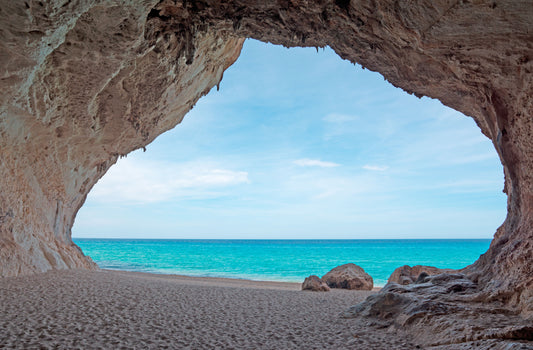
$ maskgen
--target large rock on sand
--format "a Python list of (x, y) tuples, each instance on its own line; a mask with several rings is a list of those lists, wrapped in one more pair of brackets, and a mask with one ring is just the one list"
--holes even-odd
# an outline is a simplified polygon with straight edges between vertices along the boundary
[(373, 286), (373, 278), (360, 267), (352, 263), (348, 263), (334, 268), (321, 278), (330, 288), (340, 288), (354, 290), (372, 290)]
[(325, 292), (330, 290), (329, 286), (317, 276), (316, 275), (312, 275), (304, 279), (302, 286), (302, 290), (317, 291), (321, 291)]
[(446, 269), (441, 269), (431, 266), (416, 265), (412, 267), (408, 265), (404, 265), (394, 270), (394, 271), (389, 278), (388, 283), (392, 282), (397, 283), (401, 285), (407, 285), (416, 282), (421, 273), (425, 273), (429, 276), (452, 272), (454, 270)]

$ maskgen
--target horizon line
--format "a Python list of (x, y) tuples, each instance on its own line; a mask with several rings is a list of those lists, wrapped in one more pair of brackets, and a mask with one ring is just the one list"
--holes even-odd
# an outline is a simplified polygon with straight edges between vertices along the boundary
[(340, 241), (359, 240), (493, 240), (493, 237), (487, 238), (448, 238), (147, 238), (125, 237), (72, 237), (72, 239), (88, 239), (111, 240), (210, 240), (214, 241), (219, 240), (233, 240), (235, 241), (250, 240), (292, 241), (297, 240), (306, 241), (332, 241), (336, 240)]

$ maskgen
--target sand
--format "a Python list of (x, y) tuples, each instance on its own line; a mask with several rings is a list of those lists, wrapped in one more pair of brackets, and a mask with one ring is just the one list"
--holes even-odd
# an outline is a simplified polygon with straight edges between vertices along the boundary
[(355, 321), (339, 317), (340, 312), (375, 292), (338, 290), (325, 293), (300, 291), (300, 283), (262, 282), (214, 278), (202, 278), (117, 271), (92, 271), (70, 270), (52, 272), (31, 276), (0, 279), (0, 348), (114, 349), (327, 349), (412, 349), (416, 347), (403, 336), (361, 328)]

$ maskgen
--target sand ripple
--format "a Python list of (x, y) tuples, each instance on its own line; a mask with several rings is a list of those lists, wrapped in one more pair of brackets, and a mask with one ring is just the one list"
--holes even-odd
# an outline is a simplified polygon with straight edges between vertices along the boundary
[(339, 318), (339, 313), (372, 293), (338, 290), (326, 293), (301, 292), (298, 284), (257, 282), (219, 279), (203, 279), (113, 271), (57, 271), (33, 276), (0, 279), (0, 348), (123, 349), (340, 349), (414, 349), (413, 345), (397, 334), (388, 334), (359, 328), (355, 321)]

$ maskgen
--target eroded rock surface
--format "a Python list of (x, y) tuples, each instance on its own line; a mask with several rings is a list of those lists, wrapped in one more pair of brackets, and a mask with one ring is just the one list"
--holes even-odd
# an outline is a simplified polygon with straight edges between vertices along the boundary
[(330, 291), (330, 287), (316, 275), (312, 275), (304, 279), (302, 286), (302, 290), (316, 291), (321, 292), (325, 292)]
[(381, 329), (391, 332), (408, 330), (416, 344), (424, 348), (437, 350), (476, 349), (533, 349), (533, 328), (531, 322), (519, 316), (517, 312), (504, 308), (501, 302), (488, 302), (480, 293), (479, 286), (462, 273), (427, 276), (412, 284), (403, 286), (393, 282), (386, 285), (378, 294), (368, 297), (365, 301), (346, 310), (341, 316), (347, 318), (355, 318), (366, 327)]
[(347, 264), (341, 265), (334, 268), (323, 276), (322, 279), (330, 288), (338, 288), (354, 290), (373, 290), (373, 278), (368, 274), (359, 266), (352, 263)]
[[(223, 72), (238, 57), (244, 38), (253, 38), (287, 46), (330, 46), (343, 58), (380, 73), (394, 85), (418, 96), (429, 96), (473, 118), (484, 134), (492, 140), (503, 165), (505, 177), (504, 191), (508, 197), (508, 216), (496, 233), (489, 249), (477, 262), (461, 271), (462, 276), (476, 287), (463, 290), (458, 302), (443, 284), (438, 288), (421, 288), (414, 285), (393, 288), (380, 294), (392, 293), (400, 298), (409, 295), (409, 305), (425, 303), (443, 315), (456, 312), (455, 308), (439, 308), (440, 303), (451, 303), (471, 316), (483, 308), (499, 310), (501, 319), (533, 319), (533, 9), (529, 0), (401, 1), (376, 0), (310, 1), (155, 1), (40, 1), (0, 1), (0, 276), (11, 276), (61, 268), (96, 268), (71, 241), (71, 229), (77, 212), (92, 187), (118, 158), (151, 142), (156, 136), (178, 124), (199, 98), (220, 82)], [(469, 321), (464, 321), (461, 328), (447, 335), (450, 341), (460, 342)], [(445, 328), (435, 327), (430, 334), (435, 339), (444, 336)], [(433, 313), (430, 319), (444, 322), (445, 317)], [(484, 329), (475, 334), (489, 334)]]
[(239, 55), (243, 39), (216, 31), (198, 31), (193, 37), (176, 29), (160, 37), (150, 38), (149, 17), (155, 1), (124, 3), (93, 1), (2, 1), (0, 5), (0, 69), (1, 73), (0, 116), (0, 262), (0, 276), (10, 276), (63, 268), (97, 268), (71, 241), (71, 230), (76, 214), (91, 188), (118, 158), (151, 142), (156, 136), (178, 124), (199, 98), (220, 82), (223, 72)]
[(397, 283), (403, 285), (411, 284), (416, 281), (419, 277), (422, 272), (427, 276), (435, 275), (447, 272), (452, 272), (452, 270), (446, 269), (441, 269), (431, 266), (416, 265), (414, 266), (404, 265), (394, 270), (394, 271), (389, 278), (387, 283)]

